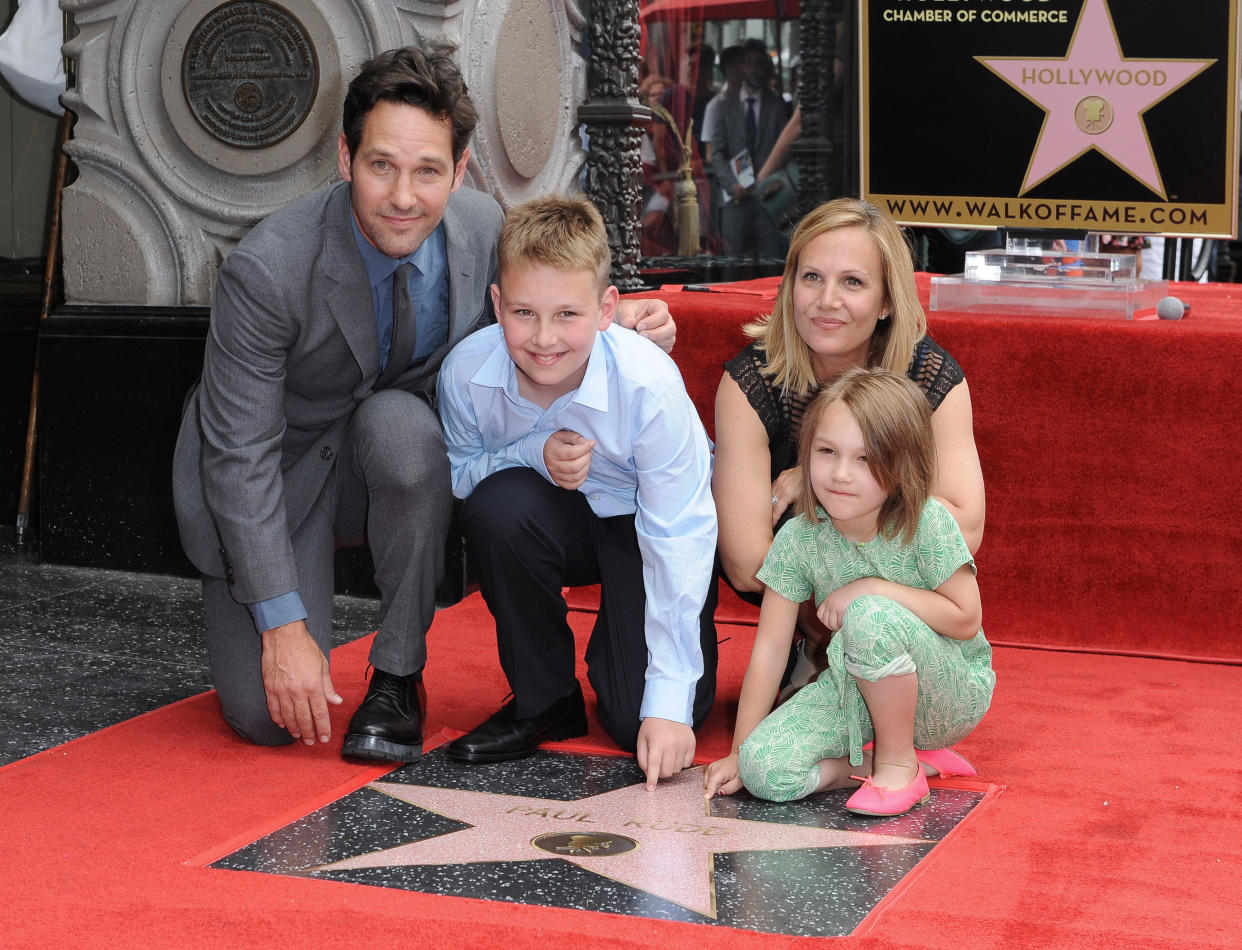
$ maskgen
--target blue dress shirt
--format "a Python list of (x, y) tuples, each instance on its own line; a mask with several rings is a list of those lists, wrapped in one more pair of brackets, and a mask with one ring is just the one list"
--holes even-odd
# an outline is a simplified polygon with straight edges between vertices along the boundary
[(486, 476), (509, 467), (529, 466), (550, 480), (543, 458), (543, 445), (553, 432), (566, 428), (597, 441), (586, 481), (580, 488), (597, 517), (634, 516), (646, 594), (645, 635), (649, 658), (641, 714), (691, 724), (695, 687), (703, 671), (699, 621), (711, 578), (717, 535), (716, 511), (711, 491), (712, 447), (673, 360), (647, 339), (614, 324), (596, 336), (582, 383), (545, 409), (519, 395), (516, 368), (508, 353), (499, 324), (479, 330), (454, 347), (440, 370), (437, 391), (456, 497), (465, 498)]
[[(399, 265), (408, 261), (414, 265), (409, 280), (410, 296), (416, 317), (417, 341), (411, 365), (421, 363), (448, 339), (448, 300), (447, 257), (443, 221), (411, 255), (401, 259), (394, 259), (382, 253), (368, 241), (351, 212), (350, 218), (356, 243), (368, 274), (379, 341), (379, 364), (381, 371), (386, 364), (391, 346), (393, 322), (392, 275)], [(306, 619), (308, 615), (298, 593), (294, 590), (249, 606), (257, 628), (261, 632), (286, 623)]]
[(421, 362), (448, 340), (448, 300), (447, 253), (442, 222), (412, 254), (400, 259), (390, 258), (371, 245), (351, 215), (355, 239), (368, 273), (379, 340), (379, 364), (382, 370), (386, 364), (391, 344), (393, 323), (392, 276), (398, 265), (408, 262), (414, 265), (409, 280), (410, 298), (416, 315), (417, 343), (411, 366)]

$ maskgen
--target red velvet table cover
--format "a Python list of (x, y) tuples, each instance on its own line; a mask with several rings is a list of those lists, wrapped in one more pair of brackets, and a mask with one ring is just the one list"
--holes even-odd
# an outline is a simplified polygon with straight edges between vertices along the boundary
[[(996, 642), (1242, 661), (1242, 286), (1171, 284), (1170, 293), (1192, 306), (1182, 321), (1007, 316), (930, 312), (929, 331), (962, 364), (970, 387), (976, 436), (987, 488), (987, 530), (977, 558), (988, 636)], [(723, 364), (747, 342), (740, 326), (770, 309), (778, 281), (775, 277), (697, 293), (666, 287), (655, 293), (667, 301), (679, 327), (674, 355), (709, 432), (714, 435), (713, 404)], [(921, 273), (917, 282), (925, 308), (931, 278)], [(721, 610), (743, 609), (726, 598)]]

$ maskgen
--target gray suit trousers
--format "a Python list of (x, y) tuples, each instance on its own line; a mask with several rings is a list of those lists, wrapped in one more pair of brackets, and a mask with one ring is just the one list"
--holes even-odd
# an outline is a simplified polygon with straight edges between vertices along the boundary
[[(381, 595), (378, 632), (368, 658), (373, 667), (401, 676), (423, 669), (426, 659), (425, 634), (434, 616), (436, 587), (444, 570), (444, 548), (452, 506), (450, 471), (439, 420), (425, 400), (400, 390), (389, 389), (374, 394), (361, 403), (348, 421), (331, 476), (305, 519), (291, 533), (298, 574), (298, 591), (308, 615), (307, 627), (326, 657), (331, 644), (334, 551), (339, 547), (369, 544), (376, 568), (376, 583)], [(203, 589), (209, 660), (226, 721), (242, 736), (258, 744), (273, 745), (292, 742), (287, 732), (270, 721), (260, 668), (262, 642), (247, 606), (232, 600), (226, 580), (203, 575)]]

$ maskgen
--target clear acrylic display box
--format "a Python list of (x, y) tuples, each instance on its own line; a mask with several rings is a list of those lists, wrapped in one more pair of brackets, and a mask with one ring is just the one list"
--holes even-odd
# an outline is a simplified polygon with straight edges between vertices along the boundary
[(984, 314), (1038, 316), (1064, 316), (1132, 319), (1136, 311), (1152, 309), (1168, 292), (1168, 281), (1139, 279), (1139, 255), (1127, 253), (1101, 253), (1092, 248), (1081, 251), (1064, 249), (1061, 243), (1027, 241), (1009, 243), (1009, 247), (966, 252), (963, 274), (931, 277), (930, 309)]

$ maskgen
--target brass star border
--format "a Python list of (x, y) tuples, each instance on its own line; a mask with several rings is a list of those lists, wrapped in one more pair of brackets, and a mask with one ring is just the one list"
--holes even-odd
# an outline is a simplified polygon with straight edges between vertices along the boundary
[(399, 768), (210, 865), (216, 867), (339, 880), (439, 894), (573, 908), (799, 935), (845, 935), (981, 801), (982, 791), (936, 788), (930, 805), (894, 819), (863, 819), (843, 811), (847, 791), (784, 804), (760, 802), (745, 794), (703, 802), (701, 768), (690, 769), (648, 791), (632, 758), (544, 751), (519, 762), (473, 765), (454, 762), (436, 751), (419, 763)]

